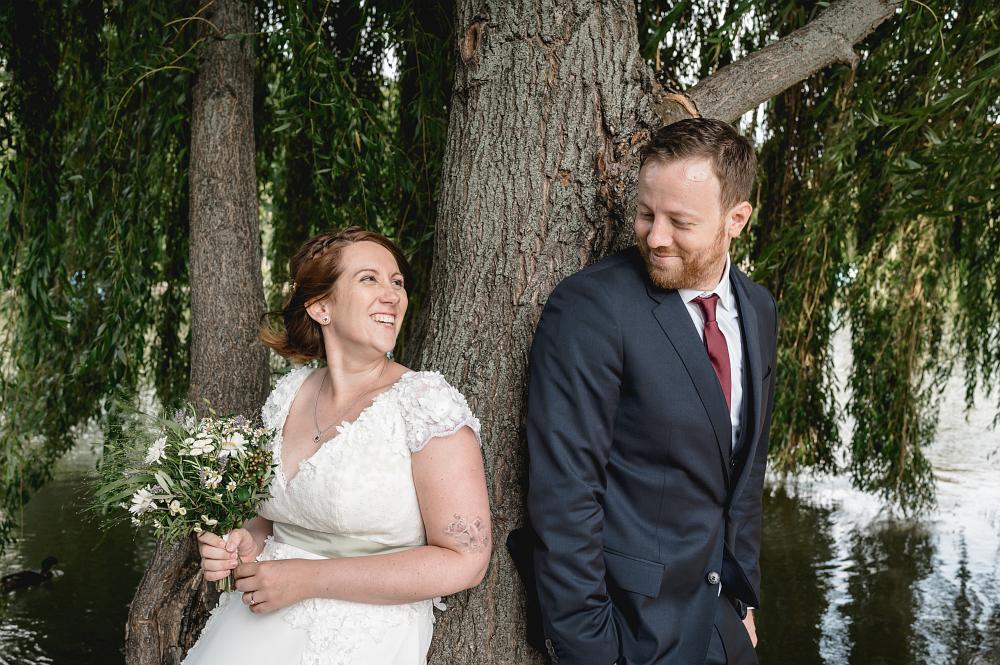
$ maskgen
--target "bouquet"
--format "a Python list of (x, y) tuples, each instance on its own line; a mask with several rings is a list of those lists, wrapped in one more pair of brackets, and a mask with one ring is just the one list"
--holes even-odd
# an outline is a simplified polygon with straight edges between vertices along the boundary
[[(119, 441), (106, 446), (96, 493), (97, 507), (113, 521), (129, 518), (135, 527), (151, 527), (157, 536), (172, 540), (207, 530), (225, 535), (257, 515), (260, 505), (270, 497), (268, 488), (274, 469), (270, 444), (275, 434), (275, 430), (255, 426), (244, 416), (196, 418), (193, 407), (178, 412), (172, 418), (149, 418), (133, 424)], [(231, 575), (215, 583), (220, 591), (233, 591), (233, 579)]]

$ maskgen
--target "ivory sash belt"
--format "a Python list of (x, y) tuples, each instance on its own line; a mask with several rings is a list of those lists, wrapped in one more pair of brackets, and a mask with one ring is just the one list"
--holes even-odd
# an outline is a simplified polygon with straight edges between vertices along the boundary
[(273, 522), (273, 538), (278, 542), (287, 544), (327, 558), (339, 558), (376, 555), (412, 549), (413, 546), (389, 546), (365, 539), (311, 530), (300, 526), (286, 523)]

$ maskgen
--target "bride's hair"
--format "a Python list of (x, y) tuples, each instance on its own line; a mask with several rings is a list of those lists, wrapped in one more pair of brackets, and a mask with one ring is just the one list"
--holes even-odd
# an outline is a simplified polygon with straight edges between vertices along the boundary
[[(290, 262), (291, 287), (282, 310), (265, 313), (260, 332), (261, 342), (294, 363), (302, 363), (315, 359), (326, 358), (320, 325), (307, 314), (306, 307), (315, 300), (328, 294), (342, 271), (341, 260), (343, 249), (356, 242), (373, 242), (385, 248), (392, 254), (403, 277), (405, 290), (409, 295), (413, 280), (410, 265), (400, 249), (384, 235), (353, 225), (338, 232), (327, 232), (316, 235), (301, 246)], [(281, 319), (283, 326), (275, 327), (267, 318)]]

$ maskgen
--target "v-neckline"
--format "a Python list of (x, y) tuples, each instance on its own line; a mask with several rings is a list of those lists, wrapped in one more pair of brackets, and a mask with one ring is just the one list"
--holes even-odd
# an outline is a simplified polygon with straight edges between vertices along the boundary
[(406, 377), (414, 373), (414, 370), (408, 370), (401, 375), (383, 391), (373, 397), (371, 401), (350, 421), (343, 421), (336, 426), (334, 435), (324, 440), (314, 452), (301, 460), (294, 474), (290, 478), (285, 474), (282, 453), (284, 441), (284, 428), (292, 406), (302, 387), (314, 371), (320, 370), (324, 368), (312, 368), (298, 384), (283, 411), (277, 436), (275, 448), (275, 454), (277, 465), (276, 476), (280, 478), (283, 485), (287, 487), (300, 474), (303, 464), (313, 459), (329, 444), (338, 439), (349, 429), (356, 425), (383, 397), (396, 389)]

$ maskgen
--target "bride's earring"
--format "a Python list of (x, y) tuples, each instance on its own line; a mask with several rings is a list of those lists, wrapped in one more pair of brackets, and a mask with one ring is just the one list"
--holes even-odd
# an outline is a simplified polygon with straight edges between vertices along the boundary
[(331, 319), (327, 316), (324, 316), (323, 319), (323, 325), (325, 325), (329, 324), (330, 320)]

